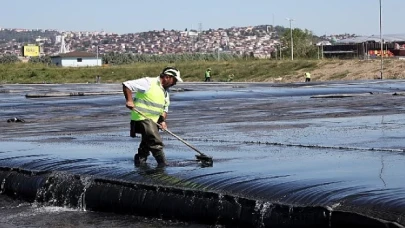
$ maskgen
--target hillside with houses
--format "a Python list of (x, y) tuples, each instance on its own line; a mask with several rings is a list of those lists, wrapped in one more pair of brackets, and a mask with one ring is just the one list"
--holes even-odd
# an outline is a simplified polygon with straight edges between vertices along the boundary
[[(155, 55), (185, 53), (214, 53), (221, 52), (233, 54), (252, 54), (257, 57), (265, 58), (270, 56), (272, 52), (279, 48), (284, 46), (282, 36), (286, 32), (286, 28), (280, 26), (260, 25), (259, 26), (223, 28), (198, 31), (185, 29), (184, 31), (172, 30), (168, 30), (164, 29), (137, 33), (119, 34), (102, 31), (98, 32), (80, 31), (66, 31), (43, 29), (34, 29), (0, 28), (0, 55), (4, 55), (8, 54), (20, 56), (24, 45), (31, 44), (40, 45), (40, 49), (41, 55), (54, 55), (61, 52), (62, 44), (66, 51), (80, 51), (96, 53), (98, 47), (98, 54), (113, 52), (135, 54), (148, 54)], [(326, 42), (355, 36), (355, 35), (346, 34), (335, 36), (325, 36), (321, 37), (313, 36), (313, 40), (314, 44), (321, 41)]]

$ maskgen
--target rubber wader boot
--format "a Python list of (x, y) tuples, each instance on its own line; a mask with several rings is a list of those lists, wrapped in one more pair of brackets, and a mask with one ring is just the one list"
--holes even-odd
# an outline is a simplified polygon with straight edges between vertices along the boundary
[[(135, 165), (147, 164), (146, 163), (147, 157), (147, 153), (141, 149), (138, 149), (138, 153), (134, 155), (134, 161)], [(146, 153), (146, 157), (145, 155)]]
[(167, 162), (164, 155), (159, 155), (155, 157), (155, 158), (157, 162), (159, 167), (162, 167), (167, 166)]

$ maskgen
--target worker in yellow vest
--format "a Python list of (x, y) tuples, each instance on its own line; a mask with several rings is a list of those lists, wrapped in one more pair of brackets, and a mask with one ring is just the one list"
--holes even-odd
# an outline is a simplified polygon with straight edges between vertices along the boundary
[[(167, 163), (163, 149), (164, 145), (159, 133), (159, 130), (156, 123), (160, 124), (163, 128), (167, 129), (166, 121), (170, 100), (168, 89), (173, 86), (178, 82), (182, 82), (180, 75), (180, 71), (173, 67), (165, 67), (158, 77), (146, 77), (139, 79), (127, 81), (123, 82), (123, 91), (126, 101), (126, 107), (131, 110), (130, 136), (135, 137), (137, 133), (141, 135), (141, 141), (137, 153), (134, 157), (135, 166), (136, 165), (146, 164), (147, 157), (152, 153), (159, 166), (165, 166)], [(135, 108), (143, 114), (142, 115), (132, 109)]]
[(311, 74), (308, 72), (306, 72), (305, 75), (305, 82), (310, 82), (311, 80)]
[(211, 68), (208, 68), (205, 72), (205, 82), (210, 82), (211, 76)]

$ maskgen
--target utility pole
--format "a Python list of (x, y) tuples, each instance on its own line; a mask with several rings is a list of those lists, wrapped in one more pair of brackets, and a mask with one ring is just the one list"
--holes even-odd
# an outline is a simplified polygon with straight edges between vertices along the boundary
[(97, 44), (96, 49), (97, 49), (96, 52), (96, 57), (97, 61), (96, 66), (99, 66), (98, 61), (99, 63), (99, 56), (98, 58), (99, 52), (99, 47)]
[(323, 44), (321, 46), (321, 57), (323, 60), (324, 57)]
[(381, 48), (381, 59), (380, 76), (381, 81), (383, 78), (383, 52), (384, 54), (383, 49), (383, 45), (382, 28), (382, 0), (379, 0), (379, 6), (380, 14), (379, 12), (380, 18), (380, 40), (381, 44), (380, 42)]
[(294, 21), (293, 19), (287, 18), (285, 19), (289, 21), (290, 29), (291, 46), (291, 60), (295, 59), (294, 58), (293, 51), (293, 40), (292, 25), (292, 21)]
[(198, 33), (199, 32), (200, 35), (202, 33), (202, 29), (203, 29), (201, 21), (198, 25), (199, 29)]

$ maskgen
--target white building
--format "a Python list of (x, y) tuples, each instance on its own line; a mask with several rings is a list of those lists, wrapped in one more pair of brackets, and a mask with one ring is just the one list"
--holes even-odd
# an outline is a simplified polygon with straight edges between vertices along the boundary
[(52, 56), (51, 59), (52, 63), (58, 66), (67, 67), (80, 67), (97, 66), (101, 66), (102, 64), (102, 60), (100, 56), (99, 55), (97, 59), (97, 55), (92, 53), (86, 52), (79, 52), (76, 51), (72, 52), (60, 54), (56, 56)]

